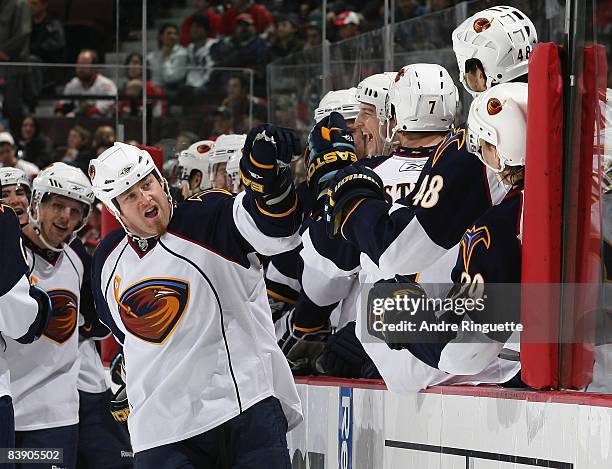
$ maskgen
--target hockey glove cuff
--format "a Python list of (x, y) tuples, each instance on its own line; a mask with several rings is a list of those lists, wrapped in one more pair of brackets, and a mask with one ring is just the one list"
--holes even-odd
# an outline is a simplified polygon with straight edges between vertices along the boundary
[(369, 168), (361, 166), (349, 166), (337, 172), (330, 182), (324, 207), (324, 220), (326, 225), (327, 233), (330, 238), (336, 237), (342, 226), (361, 200), (370, 198), (382, 200), (385, 200), (384, 184), (378, 175)]

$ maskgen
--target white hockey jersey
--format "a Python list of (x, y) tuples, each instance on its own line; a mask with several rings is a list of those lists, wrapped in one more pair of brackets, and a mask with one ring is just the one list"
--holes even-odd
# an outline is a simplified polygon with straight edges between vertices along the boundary
[(6, 395), (11, 396), (10, 383), (10, 373), (3, 341), (10, 337), (24, 343), (29, 343), (34, 339), (32, 328), (38, 319), (38, 304), (29, 294), (28, 268), (21, 241), (21, 229), (17, 218), (13, 210), (7, 205), (0, 203), (0, 259), (3, 259), (0, 263), (0, 397)]
[(82, 286), (85, 273), (86, 254), (80, 240), (76, 239), (60, 253), (40, 248), (23, 235), (23, 241), (30, 270), (30, 280), (48, 293), (52, 303), (52, 312), (45, 332), (39, 340), (32, 344), (24, 345), (12, 340), (7, 340), (6, 355), (10, 368), (16, 431), (25, 431), (59, 427), (78, 423), (78, 411), (79, 399), (76, 385), (79, 368), (78, 349), (78, 327), (82, 321), (79, 313)]
[(223, 190), (213, 189), (191, 197), (176, 208), (166, 233), (141, 249), (119, 229), (104, 239), (94, 255), (93, 280), (98, 313), (123, 345), (128, 397), (131, 409), (128, 423), (133, 449), (137, 452), (189, 438), (215, 428), (267, 397), (275, 395), (280, 401), (291, 429), (302, 420), (301, 405), (287, 361), (277, 346), (260, 263), (255, 253), (270, 255), (295, 248), (300, 240), (297, 234), (301, 216), (292, 215), (271, 217), (258, 208), (251, 193), (244, 192), (235, 197)]

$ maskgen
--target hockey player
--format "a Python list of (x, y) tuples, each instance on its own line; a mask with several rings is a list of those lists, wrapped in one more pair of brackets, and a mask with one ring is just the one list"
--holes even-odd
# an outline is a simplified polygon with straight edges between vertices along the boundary
[(233, 153), (230, 157), (227, 163), (226, 169), (227, 177), (227, 185), (232, 193), (237, 194), (245, 190), (240, 177), (240, 169), (239, 164), (241, 157), (241, 153)]
[(526, 15), (516, 8), (508, 6), (494, 6), (479, 12), (468, 18), (455, 29), (452, 34), (453, 48), (458, 64), (460, 80), (468, 92), (474, 96), (497, 84), (515, 81), (523, 81), (527, 74), (529, 56), (537, 43), (537, 32), (532, 22)]
[(7, 205), (8, 205), (16, 212), (20, 225), (22, 226), (28, 223), (28, 212), (29, 200), (31, 193), (31, 185), (25, 173), (21, 170), (17, 168), (8, 167), (6, 168), (0, 168), (0, 184), (2, 188), (2, 192), (1, 197)]
[(127, 392), (130, 404), (129, 429), (137, 468), (213, 467), (217, 464), (255, 468), (290, 467), (285, 433), (302, 421), (300, 401), (286, 361), (276, 344), (259, 261), (255, 253), (270, 255), (294, 248), (299, 242), (297, 231), (302, 218), (288, 166), (293, 155), (302, 153), (294, 133), (268, 124), (252, 129), (244, 145), (241, 171), (246, 190), (235, 197), (225, 190), (212, 189), (193, 196), (174, 208), (167, 185), (147, 152), (119, 142), (90, 163), (89, 173), (96, 194), (124, 227), (106, 236), (94, 255), (93, 278), (97, 312), (123, 346)]
[(210, 157), (213, 153), (215, 142), (210, 140), (203, 140), (194, 143), (186, 149), (180, 152), (178, 157), (177, 178), (177, 186), (180, 190), (181, 200), (183, 200), (198, 192), (211, 188), (211, 180), (209, 172), (210, 164)]
[[(388, 115), (392, 116), (392, 133), (399, 146), (391, 156), (381, 156), (362, 162), (364, 166), (370, 166), (384, 181), (386, 196), (389, 203), (407, 195), (418, 178), (421, 170), (451, 129), (458, 103), (457, 89), (447, 71), (441, 66), (430, 64), (416, 64), (403, 67), (388, 91)], [(360, 254), (352, 245), (339, 239), (331, 240), (326, 235), (324, 220), (320, 218), (306, 229), (302, 235), (304, 249), (300, 252), (305, 264), (302, 278), (303, 290), (292, 318), (293, 338), (286, 337), (283, 349), (290, 355), (292, 347), (299, 347), (302, 341), (314, 342), (316, 328), (324, 328), (332, 309), (359, 284), (356, 274), (361, 271)], [(323, 358), (322, 369), (331, 374), (340, 374), (346, 377), (359, 377), (360, 369), (363, 364), (365, 353), (351, 353), (363, 349), (355, 337), (352, 346), (342, 348), (333, 339)], [(362, 272), (361, 283), (374, 282), (386, 277), (375, 272)], [(448, 282), (454, 258), (445, 263)], [(353, 314), (349, 321), (355, 321), (354, 310), (359, 308), (359, 301), (354, 301), (351, 306)], [(348, 333), (341, 339), (347, 341), (354, 333)], [(352, 362), (356, 365), (352, 368), (347, 362)]]
[[(301, 275), (302, 263), (299, 253), (301, 245), (294, 250), (273, 257), (268, 264), (265, 276), (268, 295), (279, 340), (286, 331), (286, 321), (277, 321), (282, 317), (296, 304), (301, 288), (299, 279)], [(350, 149), (358, 159), (364, 156), (364, 141), (362, 136), (355, 126), (355, 121), (359, 108), (359, 103), (355, 97), (355, 88), (329, 91), (321, 100), (313, 115), (315, 123), (319, 123), (333, 112), (337, 112), (345, 119), (348, 131), (353, 137), (354, 145)], [(316, 169), (317, 175), (309, 177), (309, 181), (303, 183), (298, 188), (298, 196), (303, 207), (308, 208), (305, 212), (306, 216), (310, 215), (313, 205), (320, 196), (320, 192), (325, 188), (324, 184), (319, 186), (318, 178), (327, 171), (328, 166)], [(306, 155), (305, 165), (308, 166), (310, 155)], [(346, 161), (340, 164), (350, 164), (352, 161)], [(311, 172), (315, 171), (313, 166)]]
[[(455, 323), (465, 321), (472, 323), (519, 322), (520, 306), (520, 292), (509, 287), (492, 289), (493, 284), (520, 284), (521, 274), (521, 259), (523, 184), (526, 147), (527, 112), (527, 85), (522, 83), (507, 83), (488, 89), (475, 99), (468, 118), (468, 145), (484, 164), (491, 169), (509, 190), (503, 201), (486, 212), (466, 231), (461, 240), (460, 251), (452, 276), (455, 286), (452, 291), (452, 298), (486, 299), (484, 311), (474, 310), (461, 315), (451, 310), (444, 313), (438, 320)], [(513, 332), (509, 330), (494, 333), (464, 332), (465, 327), (461, 332), (446, 334), (443, 340), (432, 343), (408, 343), (403, 345), (425, 363), (448, 373), (459, 375), (473, 375), (481, 372), (495, 361)], [(516, 375), (521, 365), (517, 360), (514, 366)], [(511, 345), (517, 346), (516, 335)]]
[(388, 91), (396, 76), (396, 72), (386, 72), (373, 75), (366, 78), (360, 82), (356, 89), (356, 98), (359, 103), (359, 112), (355, 121), (355, 125), (361, 130), (365, 140), (365, 152), (367, 156), (373, 156), (388, 155), (392, 148), (392, 144), (389, 133), (390, 129), (386, 106)]
[(210, 182), (213, 188), (231, 190), (231, 188), (228, 183), (228, 177), (226, 169), (227, 164), (230, 158), (234, 154), (240, 154), (245, 143), (246, 135), (242, 134), (225, 134), (218, 137), (213, 150), (210, 156)]
[[(19, 344), (29, 344), (41, 336), (47, 325), (48, 318), (51, 312), (51, 303), (47, 294), (39, 287), (30, 285), (28, 278), (28, 267), (23, 250), (21, 239), (21, 231), (17, 217), (11, 208), (0, 202), (0, 257), (2, 261), (0, 265), (0, 420), (0, 447), (5, 448), (13, 448), (15, 444), (14, 412), (13, 408), (9, 369), (4, 348), (6, 340), (14, 339)], [(13, 464), (7, 463), (4, 467), (13, 468)]]
[[(79, 371), (78, 348), (78, 326), (83, 323), (81, 316), (85, 311), (88, 280), (88, 260), (84, 248), (75, 233), (84, 226), (94, 198), (89, 182), (80, 170), (62, 163), (55, 163), (39, 173), (34, 181), (29, 211), (30, 223), (23, 228), (23, 240), (30, 281), (48, 293), (52, 304), (52, 311), (42, 339), (27, 347), (7, 338), (6, 355), (10, 370), (15, 412), (16, 446), (20, 448), (62, 448), (65, 468), (76, 468), (79, 399), (77, 388), (77, 378)], [(84, 321), (93, 328), (95, 314)]]

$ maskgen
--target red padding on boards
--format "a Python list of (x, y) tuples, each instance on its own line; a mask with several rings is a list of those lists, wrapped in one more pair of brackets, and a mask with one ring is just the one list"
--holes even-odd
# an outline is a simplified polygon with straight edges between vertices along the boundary
[[(104, 364), (108, 365), (119, 349), (118, 343), (111, 337), (102, 341), (101, 346), (101, 357)], [(102, 238), (112, 231), (122, 226), (120, 224), (116, 219), (104, 206), (102, 213)], [(161, 148), (142, 145), (137, 146), (147, 151), (152, 157), (157, 167), (161, 173), (163, 166), (163, 152)]]
[[(563, 86), (558, 46), (552, 43), (543, 43), (537, 46), (530, 59), (529, 68), (529, 93), (525, 183), (525, 199), (523, 217), (522, 263), (522, 284), (560, 283), (561, 261), (562, 170)], [(522, 380), (530, 386), (538, 389), (558, 387), (558, 357), (559, 297), (552, 295), (536, 295), (534, 289), (522, 289), (521, 321), (524, 327), (521, 339)]]

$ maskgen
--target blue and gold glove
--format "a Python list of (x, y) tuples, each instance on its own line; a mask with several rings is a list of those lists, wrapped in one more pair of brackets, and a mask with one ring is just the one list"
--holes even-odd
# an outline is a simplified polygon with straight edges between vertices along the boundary
[(348, 217), (361, 201), (369, 198), (385, 200), (384, 184), (379, 176), (374, 171), (364, 166), (352, 165), (338, 171), (330, 180), (327, 192), (327, 196), (324, 207), (324, 219), (328, 236), (332, 238), (336, 237)]
[(324, 188), (327, 181), (339, 170), (357, 161), (353, 136), (348, 132), (344, 118), (338, 112), (333, 112), (313, 127), (308, 137), (309, 152), (306, 160), (307, 180), (309, 188), (317, 194)]

